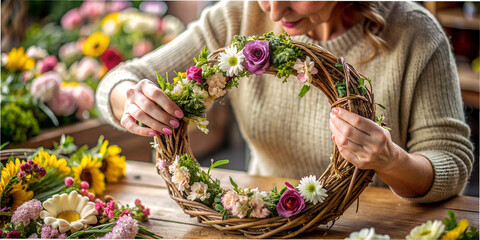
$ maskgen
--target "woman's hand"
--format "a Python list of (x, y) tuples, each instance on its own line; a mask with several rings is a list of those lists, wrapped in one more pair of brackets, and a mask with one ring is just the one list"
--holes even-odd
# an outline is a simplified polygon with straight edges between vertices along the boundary
[[(181, 119), (183, 117), (183, 113), (179, 107), (167, 97), (161, 89), (149, 80), (145, 79), (126, 89), (126, 98), (123, 113), (120, 122), (122, 126), (130, 132), (138, 135), (147, 136), (154, 136), (163, 133), (168, 135), (172, 134), (172, 128), (176, 128), (179, 126), (179, 122), (177, 118)], [(148, 126), (148, 127), (139, 126), (136, 121)]]
[(330, 128), (333, 134), (332, 136), (342, 156), (348, 161), (360, 169), (372, 169), (378, 172), (386, 172), (393, 168), (397, 162), (399, 147), (392, 142), (389, 131), (381, 127), (374, 122), (344, 109), (338, 108), (333, 108), (330, 117)]

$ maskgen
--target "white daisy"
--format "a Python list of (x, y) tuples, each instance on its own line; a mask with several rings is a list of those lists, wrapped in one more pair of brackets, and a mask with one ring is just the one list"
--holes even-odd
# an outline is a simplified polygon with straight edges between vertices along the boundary
[(59, 195), (58, 194), (54, 195), (49, 199), (42, 203), (45, 210), (41, 211), (40, 215), (46, 225), (50, 225), (54, 228), (58, 228), (61, 233), (64, 233), (70, 230), (72, 233), (86, 227), (90, 224), (97, 224), (97, 212), (95, 209), (95, 203), (89, 201), (88, 197), (83, 196), (74, 191), (67, 195), (66, 193)]
[(191, 191), (187, 198), (188, 199), (192, 201), (199, 199), (202, 201), (210, 197), (210, 193), (207, 192), (208, 188), (208, 185), (202, 182), (195, 182), (191, 187)]
[(312, 175), (308, 176), (306, 176), (301, 179), (298, 187), (300, 194), (307, 202), (311, 202), (314, 204), (320, 202), (320, 203), (324, 201), (325, 197), (327, 197), (326, 191), (318, 181), (316, 181), (316, 176)]
[(439, 239), (442, 234), (444, 233), (445, 227), (445, 226), (441, 221), (437, 220), (433, 221), (433, 222), (429, 220), (425, 223), (412, 229), (409, 234), (406, 238), (408, 240), (422, 240)]
[(218, 66), (221, 70), (226, 72), (228, 76), (232, 77), (236, 75), (241, 71), (243, 70), (243, 66), (241, 64), (244, 60), (244, 58), (243, 51), (238, 51), (237, 53), (237, 49), (236, 46), (230, 46), (226, 48), (224, 52), (220, 53), (219, 62)]
[(375, 234), (375, 232), (374, 228), (369, 228), (371, 229), (365, 228), (357, 232), (352, 232), (349, 237), (345, 238), (345, 240), (360, 240), (358, 239), (365, 240), (389, 240), (391, 236), (387, 235), (383, 235)]

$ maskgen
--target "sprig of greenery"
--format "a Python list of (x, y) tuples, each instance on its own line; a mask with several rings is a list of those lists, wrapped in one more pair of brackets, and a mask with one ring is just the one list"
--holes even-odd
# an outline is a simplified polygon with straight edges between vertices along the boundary
[(264, 201), (268, 210), (270, 211), (272, 216), (277, 216), (278, 214), (276, 209), (277, 203), (278, 203), (280, 198), (287, 189), (287, 187), (284, 187), (279, 193), (277, 190), (276, 185), (268, 194), (267, 196), (263, 198)]
[(293, 70), (293, 67), (296, 60), (303, 55), (302, 51), (297, 47), (293, 43), (290, 37), (287, 33), (283, 33), (277, 36), (274, 35), (272, 31), (268, 33), (264, 34), (264, 38), (269, 41), (269, 46), (273, 55), (273, 65), (277, 70), (277, 77), (280, 78), (285, 77), (285, 81), (289, 77)]
[(375, 122), (380, 126), (383, 128), (388, 130), (392, 130), (392, 129), (388, 127), (386, 123), (384, 121), (385, 117), (382, 113), (382, 115), (378, 116), (375, 117)]

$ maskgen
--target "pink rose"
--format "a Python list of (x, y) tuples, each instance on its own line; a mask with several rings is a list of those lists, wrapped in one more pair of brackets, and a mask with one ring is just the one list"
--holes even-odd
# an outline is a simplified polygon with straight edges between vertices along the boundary
[(82, 24), (82, 17), (78, 8), (75, 8), (70, 10), (62, 17), (61, 22), (62, 27), (66, 30), (73, 30), (78, 27)]
[(202, 68), (193, 66), (186, 70), (187, 75), (187, 79), (194, 81), (196, 81), (198, 83), (203, 83), (202, 74)]
[(53, 98), (53, 97), (57, 95), (60, 90), (61, 81), (62, 81), (60, 76), (58, 73), (54, 72), (48, 72), (46, 73), (41, 75), (33, 80), (31, 91), (32, 95), (37, 99), (38, 99), (43, 102), (46, 102)]
[(132, 3), (128, 1), (110, 1), (112, 2), (108, 2), (107, 10), (110, 12), (118, 12), (123, 10), (132, 6)]
[(72, 94), (66, 91), (65, 91), (60, 90), (59, 93), (47, 102), (48, 107), (58, 116), (68, 116), (74, 113), (77, 107), (75, 100), (75, 99)]
[(58, 61), (56, 57), (52, 55), (45, 58), (38, 63), (38, 68), (40, 73), (45, 73), (54, 70), (56, 65), (58, 64)]
[(153, 50), (153, 45), (149, 40), (143, 39), (134, 44), (132, 52), (134, 57), (140, 57)]
[(84, 17), (86, 17), (90, 19), (90, 20), (94, 20), (98, 18), (104, 14), (106, 9), (106, 5), (105, 2), (101, 1), (84, 1), (80, 7), (80, 14)]
[(305, 203), (304, 199), (300, 196), (299, 192), (293, 188), (293, 187), (290, 183), (286, 182), (286, 184), (289, 188), (289, 190), (285, 191), (280, 198), (276, 208), (279, 215), (283, 216), (289, 218), (287, 217), (293, 216), (301, 212), (305, 207)]

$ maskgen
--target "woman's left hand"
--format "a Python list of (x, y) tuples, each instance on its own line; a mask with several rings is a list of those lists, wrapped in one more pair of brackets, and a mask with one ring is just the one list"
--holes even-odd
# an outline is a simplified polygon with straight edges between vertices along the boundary
[(392, 142), (390, 132), (377, 124), (373, 121), (341, 108), (333, 108), (330, 117), (330, 128), (332, 132), (332, 137), (336, 144), (342, 156), (348, 161), (360, 169), (372, 169), (378, 172), (387, 172), (394, 167), (398, 159), (398, 146)]

